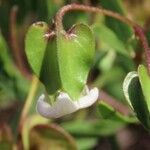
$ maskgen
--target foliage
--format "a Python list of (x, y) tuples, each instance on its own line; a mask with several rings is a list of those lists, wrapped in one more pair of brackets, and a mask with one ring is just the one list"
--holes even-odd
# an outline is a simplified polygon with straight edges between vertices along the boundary
[[(77, 150), (84, 150), (93, 149), (101, 144), (101, 139), (107, 138), (112, 147), (117, 143), (112, 144), (111, 137), (115, 138), (121, 129), (127, 129), (129, 125), (136, 125), (140, 123), (144, 126), (145, 130), (150, 131), (150, 77), (145, 64), (144, 51), (130, 26), (111, 17), (102, 16), (102, 14), (89, 14), (85, 12), (68, 12), (64, 17), (64, 28), (61, 32), (53, 33), (55, 27), (53, 19), (59, 9), (63, 6), (73, 2), (72, 0), (44, 0), (31, 1), (23, 0), (9, 1), (1, 0), (0, 5), (0, 93), (0, 149), (26, 149), (40, 149)], [(36, 103), (38, 98), (42, 93), (46, 93), (49, 97), (52, 104), (60, 91), (65, 91), (74, 101), (80, 97), (87, 83), (90, 87), (97, 86), (100, 92), (98, 101), (94, 106), (63, 117), (59, 119), (46, 119), (37, 114), (36, 109)], [(124, 16), (128, 16), (132, 15), (133, 19), (137, 17), (135, 12), (130, 13), (130, 1), (116, 0), (99, 0), (95, 1), (85, 0), (76, 0), (77, 3), (83, 4), (90, 2), (92, 6), (102, 7), (116, 12)], [(147, 13), (144, 13), (145, 18), (137, 19), (136, 21), (145, 25), (146, 36), (150, 42), (149, 24), (146, 21)], [(14, 5), (18, 8), (14, 12)]]

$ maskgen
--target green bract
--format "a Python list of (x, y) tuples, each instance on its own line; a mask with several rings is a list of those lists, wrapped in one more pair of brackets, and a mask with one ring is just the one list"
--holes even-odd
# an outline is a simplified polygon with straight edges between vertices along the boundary
[(48, 38), (47, 35), (52, 33), (48, 31), (48, 25), (43, 22), (39, 22), (34, 24), (30, 27), (28, 32), (26, 36), (25, 48), (28, 61), (31, 67), (34, 72), (45, 86), (48, 94), (55, 94), (58, 90), (62, 90), (68, 93), (72, 99), (78, 99), (86, 83), (88, 75), (94, 56), (94, 47), (95, 49), (93, 34), (89, 27), (87, 25), (81, 24), (76, 25), (67, 33), (63, 30), (58, 33)]

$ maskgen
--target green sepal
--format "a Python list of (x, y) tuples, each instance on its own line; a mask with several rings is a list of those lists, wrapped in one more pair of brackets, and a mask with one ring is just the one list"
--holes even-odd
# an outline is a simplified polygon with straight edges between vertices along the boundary
[(30, 27), (26, 36), (25, 44), (26, 54), (30, 65), (33, 71), (44, 85), (49, 95), (55, 94), (58, 90), (62, 90), (69, 94), (70, 97), (74, 100), (79, 98), (81, 93), (85, 86), (90, 69), (93, 62), (95, 44), (92, 31), (90, 29), (87, 25), (81, 24), (76, 25), (67, 33), (64, 31), (60, 32), (56, 35), (54, 35), (48, 38), (50, 32), (46, 23), (42, 22), (39, 22), (34, 24)]
[(26, 36), (25, 45), (26, 54), (28, 59), (28, 61), (33, 71), (44, 85), (49, 95), (54, 94), (61, 86), (59, 74), (57, 59), (56, 37), (55, 36), (51, 36), (50, 40), (46, 35), (50, 34), (48, 26), (45, 22), (38, 22), (31, 25), (31, 26), (28, 31)]
[(57, 35), (57, 40), (58, 56), (58, 60), (60, 75), (63, 90), (68, 93), (71, 98), (74, 99), (78, 99), (86, 83), (87, 79), (92, 63), (93, 63), (95, 43), (92, 32), (88, 26), (84, 24), (77, 24), (68, 32), (70, 33), (64, 33), (62, 32)]
[(42, 64), (43, 62), (44, 56), (46, 49), (48, 40), (43, 36), (48, 32), (48, 25), (44, 22), (38, 22), (33, 24), (32, 24), (29, 29), (26, 35), (25, 42), (25, 50), (27, 57), (29, 63), (34, 73), (39, 77), (40, 77)]

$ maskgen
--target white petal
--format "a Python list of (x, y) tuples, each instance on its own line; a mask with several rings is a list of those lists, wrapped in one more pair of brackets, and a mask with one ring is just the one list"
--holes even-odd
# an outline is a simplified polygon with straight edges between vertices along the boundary
[(82, 97), (77, 101), (74, 102), (77, 103), (77, 104), (80, 109), (85, 108), (90, 106), (94, 103), (95, 103), (98, 98), (99, 94), (99, 90), (97, 88), (93, 88), (93, 89), (89, 91), (89, 92), (86, 96)]
[(72, 113), (78, 110), (79, 109), (85, 108), (91, 106), (98, 98), (99, 92), (97, 88), (93, 88), (92, 90), (86, 90), (86, 95), (80, 98), (79, 100), (75, 101), (71, 100), (71, 99), (67, 93), (65, 93), (61, 92), (57, 98), (55, 103), (51, 106), (50, 104), (45, 101), (45, 96), (43, 95), (40, 96), (37, 103), (37, 111), (43, 116), (47, 118), (58, 118), (65, 115)]
[(43, 116), (47, 118), (58, 118), (64, 115), (66, 115), (76, 111), (78, 108), (74, 105), (73, 101), (70, 100), (69, 96), (65, 93), (61, 93), (58, 97), (56, 101), (52, 106), (48, 103), (45, 100), (45, 96), (43, 95), (39, 97), (37, 104), (37, 111)]
[(53, 119), (55, 116), (55, 111), (51, 105), (45, 101), (45, 96), (43, 93), (39, 98), (37, 102), (37, 104), (36, 108), (39, 113), (43, 116), (47, 118), (49, 117), (50, 114)]

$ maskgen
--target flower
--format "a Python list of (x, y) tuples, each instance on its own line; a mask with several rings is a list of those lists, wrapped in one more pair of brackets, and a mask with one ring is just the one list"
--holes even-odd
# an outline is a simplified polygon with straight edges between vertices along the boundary
[(92, 88), (94, 89), (89, 90), (87, 86), (86, 86), (83, 92), (82, 91), (82, 96), (77, 100), (71, 100), (71, 99), (68, 94), (64, 92), (60, 92), (55, 102), (51, 105), (47, 102), (46, 101), (46, 96), (43, 94), (40, 96), (37, 102), (37, 111), (43, 116), (47, 118), (58, 118), (63, 116), (74, 112), (80, 109), (82, 109), (90, 106), (94, 103), (95, 103), (98, 98), (99, 94), (99, 92), (97, 88)]

